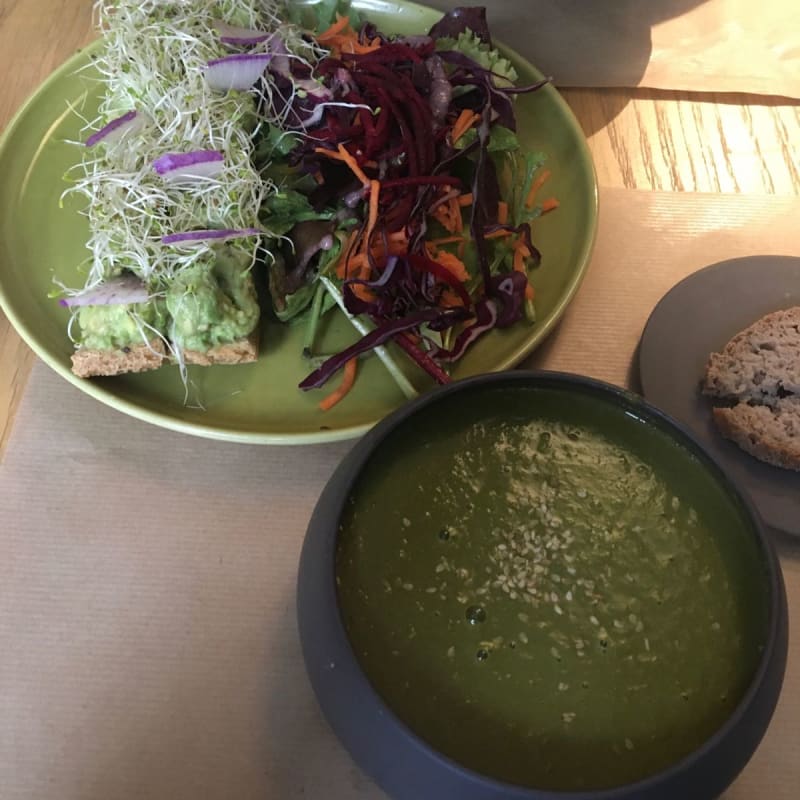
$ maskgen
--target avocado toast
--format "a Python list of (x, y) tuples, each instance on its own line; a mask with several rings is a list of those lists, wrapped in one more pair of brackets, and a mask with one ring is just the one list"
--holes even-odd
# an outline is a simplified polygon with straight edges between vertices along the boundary
[(252, 272), (260, 244), (259, 211), (269, 187), (252, 164), (252, 134), (256, 124), (257, 93), (219, 87), (206, 74), (210, 62), (230, 60), (231, 50), (220, 27), (267, 30), (274, 26), (275, 4), (266, 0), (200, 0), (191, 4), (158, 0), (98, 0), (96, 10), (105, 45), (95, 63), (106, 89), (97, 120), (91, 123), (82, 161), (68, 177), (74, 182), (68, 191), (84, 195), (90, 231), (86, 284), (78, 290), (64, 287), (61, 303), (73, 311), (69, 329), (76, 346), (72, 359), (75, 374), (86, 377), (152, 370), (166, 364), (236, 364), (256, 360), (260, 314)]

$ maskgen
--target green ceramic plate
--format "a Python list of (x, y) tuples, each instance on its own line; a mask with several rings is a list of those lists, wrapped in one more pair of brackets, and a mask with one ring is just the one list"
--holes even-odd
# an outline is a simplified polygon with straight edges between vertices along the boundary
[[(123, 412), (158, 425), (196, 435), (241, 442), (276, 444), (303, 444), (357, 437), (405, 400), (376, 357), (364, 362), (356, 385), (347, 400), (323, 415), (315, 405), (326, 390), (304, 393), (295, 387), (310, 369), (301, 356), (301, 328), (266, 321), (263, 327), (260, 359), (253, 365), (189, 369), (204, 409), (185, 405), (185, 391), (175, 366), (153, 372), (105, 379), (80, 380), (70, 372), (71, 343), (66, 334), (68, 313), (49, 297), (55, 275), (67, 284), (80, 285), (77, 266), (86, 256), (87, 225), (76, 204), (59, 205), (65, 171), (77, 160), (76, 146), (65, 141), (80, 139), (80, 120), (71, 109), (78, 108), (90, 116), (97, 104), (100, 89), (87, 66), (100, 43), (95, 43), (60, 67), (21, 108), (0, 142), (0, 303), (14, 326), (39, 357), (66, 379), (95, 398)], [(536, 276), (538, 321), (533, 327), (523, 322), (508, 330), (492, 332), (474, 346), (454, 371), (454, 378), (511, 368), (541, 342), (555, 324), (579, 286), (593, 245), (597, 216), (597, 193), (594, 171), (583, 134), (567, 105), (551, 86), (517, 100), (518, 131), (524, 148), (545, 151), (553, 175), (547, 186), (561, 201), (560, 209), (535, 222), (534, 238), (544, 257)], [(354, 4), (386, 32), (415, 33), (425, 32), (441, 14), (413, 3), (361, 0)], [(355, 334), (343, 316), (329, 316), (320, 346), (328, 353), (351, 342)], [(506, 51), (517, 67), (521, 84), (538, 80), (540, 73), (516, 54)], [(408, 377), (422, 392), (430, 386), (427, 378), (409, 364)]]

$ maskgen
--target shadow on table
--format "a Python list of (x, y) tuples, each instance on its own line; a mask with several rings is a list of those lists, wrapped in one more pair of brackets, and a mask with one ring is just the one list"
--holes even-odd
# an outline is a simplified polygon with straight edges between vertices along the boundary
[[(552, 78), (557, 87), (636, 87), (643, 76), (651, 56), (651, 30), (653, 26), (685, 13), (709, 0), (484, 0), (473, 3), (455, 0), (429, 0), (429, 5), (443, 11), (461, 5), (485, 5), (493, 37), (516, 50)], [(602, 114), (584, 122), (585, 134), (589, 135), (614, 119), (629, 101), (623, 93), (609, 92), (604, 99)]]

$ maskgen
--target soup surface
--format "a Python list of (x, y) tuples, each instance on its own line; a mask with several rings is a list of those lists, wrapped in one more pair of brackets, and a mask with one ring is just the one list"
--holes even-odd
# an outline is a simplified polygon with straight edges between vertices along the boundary
[(761, 651), (767, 613), (764, 562), (739, 505), (705, 473), (699, 461), (656, 426), (612, 405), (551, 390), (490, 388), (429, 406), (424, 415), (395, 431), (369, 463), (345, 508), (337, 552), (337, 584), (344, 622), (361, 666), (386, 703), (418, 735), (461, 764), (499, 779), (523, 785), (566, 790), (607, 787), (639, 780), (675, 762), (707, 739), (731, 713), (751, 679)]

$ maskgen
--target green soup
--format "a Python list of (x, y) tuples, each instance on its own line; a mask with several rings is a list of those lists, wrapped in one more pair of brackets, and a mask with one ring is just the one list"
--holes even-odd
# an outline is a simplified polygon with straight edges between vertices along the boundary
[(339, 599), (345, 626), (363, 670), (388, 705), (418, 736), (461, 764), (495, 778), (531, 787), (570, 790), (611, 787), (641, 779), (675, 762), (706, 740), (728, 717), (750, 683), (763, 647), (767, 616), (766, 565), (743, 510), (690, 451), (674, 442), (663, 429), (608, 401), (555, 389), (488, 388), (437, 402), (396, 430), (369, 462), (342, 516), (336, 564)]

